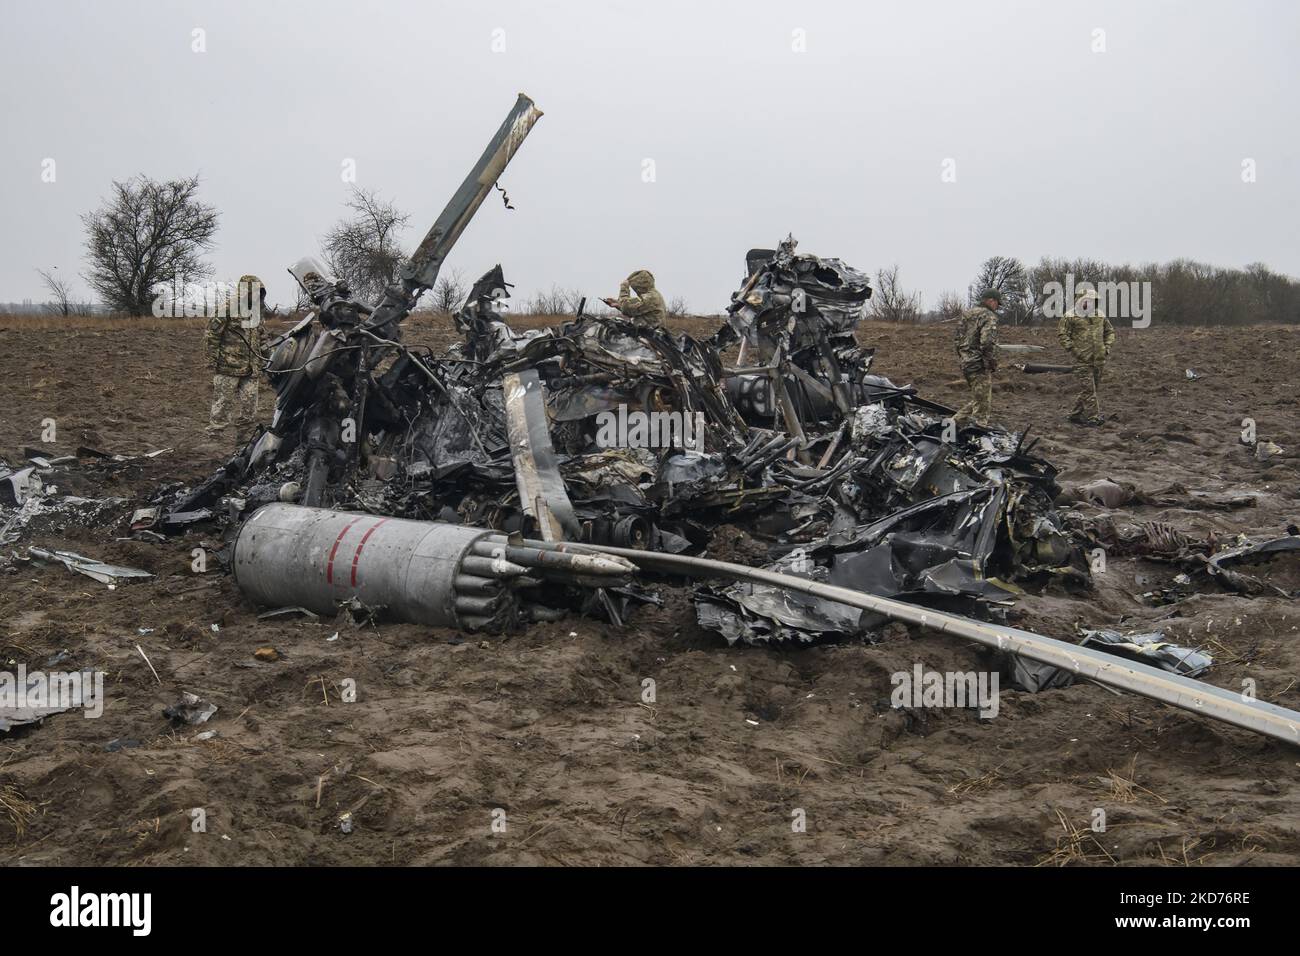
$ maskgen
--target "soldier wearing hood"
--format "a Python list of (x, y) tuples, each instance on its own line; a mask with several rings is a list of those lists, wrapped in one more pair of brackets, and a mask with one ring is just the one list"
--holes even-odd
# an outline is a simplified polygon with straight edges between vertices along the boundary
[[(602, 300), (608, 305), (616, 309), (624, 316), (644, 324), (662, 326), (667, 316), (665, 301), (660, 292), (655, 288), (653, 275), (648, 270), (637, 270), (621, 283), (618, 299), (608, 298)], [(636, 292), (635, 298), (631, 294), (632, 290)]]
[(256, 417), (259, 377), (263, 362), (265, 288), (256, 276), (245, 274), (227, 300), (226, 308), (217, 310), (218, 314), (209, 318), (205, 336), (205, 349), (208, 365), (213, 373), (213, 398), (210, 411), (209, 434), (217, 434), (233, 424), (241, 435), (254, 424)]
[(1061, 317), (1058, 326), (1058, 339), (1073, 360), (1075, 377), (1079, 388), (1069, 421), (1078, 424), (1095, 426), (1103, 424), (1099, 403), (1099, 389), (1105, 362), (1109, 355), (1116, 337), (1114, 327), (1097, 305), (1100, 296), (1091, 289), (1087, 289), (1079, 295), (1074, 308)]

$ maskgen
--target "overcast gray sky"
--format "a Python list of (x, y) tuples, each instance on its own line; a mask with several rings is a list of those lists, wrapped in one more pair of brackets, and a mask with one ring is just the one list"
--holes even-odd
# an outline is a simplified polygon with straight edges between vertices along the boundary
[[(1187, 256), (1234, 267), (1255, 261), (1300, 276), (1300, 150), (1296, 74), (1300, 5), (1293, 2), (897, 2), (505, 2), (213, 2), (3, 2), (0, 185), (0, 301), (43, 298), (36, 268), (84, 269), (82, 214), (97, 205), (115, 178), (202, 176), (201, 196), (223, 214), (213, 261), (221, 278), (260, 273), (273, 301), (292, 298), (286, 266), (317, 249), (323, 232), (343, 213), (345, 159), (355, 159), (356, 180), (414, 214), (405, 245), (413, 249), (522, 90), (546, 112), (502, 179), (516, 210), (490, 195), (447, 262), (472, 279), (499, 261), (520, 296), (553, 283), (607, 296), (632, 269), (651, 268), (666, 296), (684, 296), (698, 312), (721, 310), (741, 277), (744, 251), (794, 233), (802, 248), (871, 271), (894, 262), (930, 306), (944, 289), (963, 290), (987, 255), (1094, 257), (1133, 263)], [(1256, 182), (1242, 182), (1244, 160), (1253, 160)], [(55, 182), (41, 181), (46, 159), (54, 159)]]

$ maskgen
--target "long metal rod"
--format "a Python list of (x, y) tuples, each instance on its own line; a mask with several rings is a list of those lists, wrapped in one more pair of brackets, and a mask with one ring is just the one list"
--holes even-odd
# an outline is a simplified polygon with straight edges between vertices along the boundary
[(1121, 690), (1125, 690), (1295, 745), (1300, 743), (1300, 713), (1137, 662), (1015, 628), (975, 620), (808, 579), (710, 559), (589, 544), (582, 545), (592, 551), (626, 558), (639, 566), (699, 577), (716, 577), (767, 584), (879, 613), (892, 619), (969, 639), (1006, 653), (1017, 654)]

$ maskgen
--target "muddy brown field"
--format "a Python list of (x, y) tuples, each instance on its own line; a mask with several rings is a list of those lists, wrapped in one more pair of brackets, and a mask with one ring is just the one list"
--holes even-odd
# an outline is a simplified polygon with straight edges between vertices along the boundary
[[(87, 323), (82, 329), (0, 318), (0, 457), (17, 464), (26, 445), (63, 455), (83, 445), (123, 454), (172, 449), (146, 464), (82, 469), (61, 493), (126, 498), (98, 527), (50, 528), (6, 550), (25, 555), (28, 544), (63, 547), (154, 572), (155, 578), (111, 589), (64, 569), (8, 560), (0, 570), (0, 659), (34, 669), (66, 650), (62, 668), (106, 671), (106, 710), (95, 721), (70, 712), (0, 737), (0, 861), (9, 864), (977, 864), (1220, 865), (1300, 863), (1300, 750), (1090, 683), (1033, 695), (1004, 688), (995, 720), (965, 710), (897, 711), (889, 708), (890, 674), (913, 666), (966, 671), (990, 665), (974, 645), (893, 625), (881, 641), (786, 650), (733, 648), (696, 626), (685, 589), (664, 589), (664, 607), (642, 609), (624, 630), (578, 616), (494, 639), (409, 625), (360, 626), (344, 621), (261, 623), (222, 571), (192, 572), (190, 551), (206, 542), (198, 532), (161, 543), (126, 538), (126, 517), (161, 485), (202, 479), (233, 451), (204, 438), (209, 388), (197, 325)], [(1106, 427), (1086, 430), (1064, 422), (1074, 389), (1068, 377), (1001, 372), (994, 395), (996, 419), (1040, 438), (1038, 451), (1061, 468), (1065, 486), (1105, 476), (1185, 498), (1187, 507), (1130, 506), (1122, 519), (1165, 522), (1195, 535), (1280, 534), (1300, 519), (1300, 329), (1157, 327), (1122, 331), (1105, 382)], [(1259, 697), (1300, 709), (1300, 603), (1209, 591), (1167, 608), (1149, 608), (1135, 597), (1177, 573), (1166, 565), (1115, 559), (1086, 596), (1053, 589), (1023, 599), (1013, 623), (1070, 640), (1077, 625), (1135, 628), (1158, 622), (1175, 642), (1208, 649), (1217, 660), (1208, 680), (1232, 689), (1253, 678)], [(963, 400), (947, 328), (864, 325), (860, 339), (879, 348), (875, 370), (949, 405)], [(173, 728), (161, 711), (187, 690), (219, 705), (204, 727)], [(1256, 492), (1258, 506), (1220, 512), (1194, 507), (1188, 491)], [(1238, 439), (1243, 417), (1286, 450), (1283, 458), (1259, 464)], [(1051, 346), (1038, 360), (1064, 362), (1050, 330), (1003, 328), (1002, 340)], [(413, 323), (407, 339), (440, 347), (451, 340), (449, 327)], [(656, 681), (654, 705), (641, 702), (642, 679)], [(1106, 833), (1089, 830), (1096, 807), (1106, 811)], [(43, 420), (54, 419), (57, 441), (42, 446)], [(715, 323), (695, 319), (677, 326), (707, 334)], [(343, 703), (339, 689), (355, 680), (357, 702)], [(206, 812), (206, 832), (192, 832), (194, 809)], [(252, 656), (268, 645), (281, 654), (273, 663)], [(806, 813), (806, 833), (791, 828), (796, 810)], [(263, 419), (274, 396), (263, 386)]]

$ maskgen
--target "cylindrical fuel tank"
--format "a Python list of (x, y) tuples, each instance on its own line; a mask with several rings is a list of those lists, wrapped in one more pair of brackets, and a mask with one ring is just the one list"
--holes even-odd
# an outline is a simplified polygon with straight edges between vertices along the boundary
[(273, 503), (256, 511), (241, 527), (233, 550), (233, 573), (240, 590), (255, 602), (271, 607), (300, 606), (322, 615), (334, 615), (340, 603), (355, 598), (368, 607), (381, 608), (396, 619), (439, 626), (458, 627), (456, 579), (463, 559), (476, 543), (492, 533), (479, 528)]

